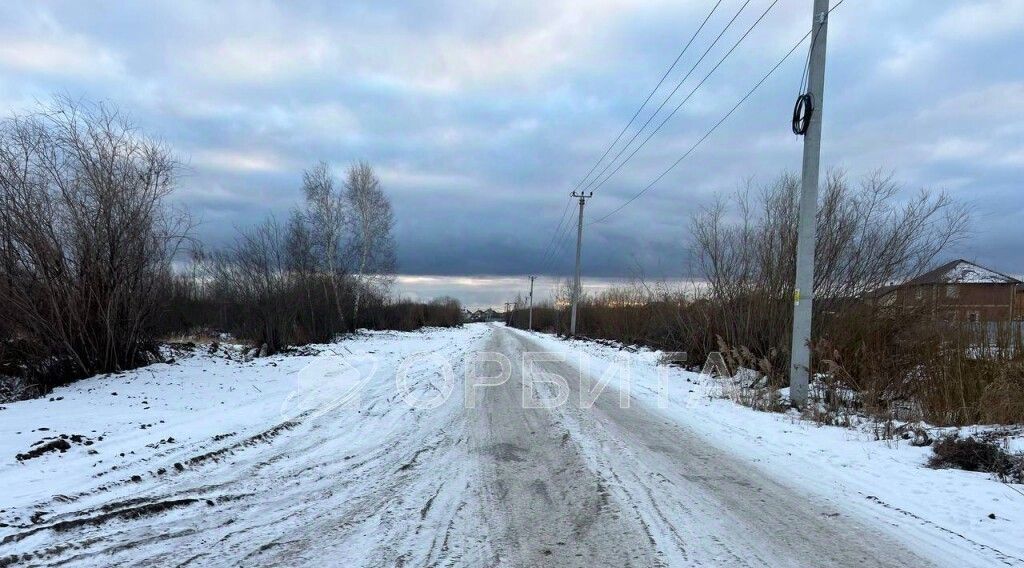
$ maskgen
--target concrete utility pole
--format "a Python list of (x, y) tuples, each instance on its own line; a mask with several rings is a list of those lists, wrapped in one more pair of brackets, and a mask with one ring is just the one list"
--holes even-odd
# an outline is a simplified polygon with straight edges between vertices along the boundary
[(570, 335), (575, 336), (576, 332), (577, 310), (577, 306), (580, 295), (581, 289), (580, 277), (581, 273), (581, 254), (583, 223), (583, 213), (585, 201), (593, 196), (593, 192), (586, 194), (582, 192), (578, 193), (574, 190), (571, 195), (578, 198), (579, 207), (578, 228), (576, 254), (575, 276), (572, 299), (570, 330)]
[(813, 312), (816, 221), (820, 158), (827, 29), (829, 6), (829, 0), (814, 0), (811, 43), (808, 67), (808, 93), (811, 104), (810, 114), (804, 138), (801, 199), (800, 200), (791, 352), (790, 391), (791, 403), (800, 408), (806, 403), (809, 381), (811, 328)]
[(528, 330), (532, 331), (532, 324), (533, 304), (534, 282), (537, 277), (532, 275), (528, 277), (530, 281), (529, 304), (529, 311), (528, 326)]

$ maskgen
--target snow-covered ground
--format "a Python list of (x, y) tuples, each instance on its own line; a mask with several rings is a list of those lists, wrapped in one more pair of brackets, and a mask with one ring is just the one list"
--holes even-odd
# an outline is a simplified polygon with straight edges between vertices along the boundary
[[(1024, 565), (1024, 487), (1003, 485), (982, 474), (924, 468), (930, 449), (876, 440), (868, 432), (816, 426), (787, 415), (759, 413), (715, 397), (716, 384), (697, 375), (659, 364), (660, 353), (620, 349), (476, 323), (459, 329), (403, 333), (368, 333), (300, 355), (244, 361), (199, 350), (172, 363), (81, 381), (41, 399), (8, 404), (0, 412), (0, 564), (311, 565), (377, 566), (410, 565), (847, 565)], [(519, 407), (521, 385), (546, 374), (580, 375), (569, 402), (556, 410)], [(465, 388), (470, 354), (491, 350), (511, 359), (511, 379), (501, 387)], [(523, 352), (546, 351), (560, 362), (523, 363)], [(609, 386), (590, 404), (575, 400), (605, 382)], [(537, 382), (538, 391), (557, 395), (557, 385)]]
[[(361, 529), (360, 521), (377, 528), (375, 516), (383, 511), (382, 504), (417, 494), (409, 467), (432, 436), (441, 435), (453, 413), (442, 408), (416, 410), (398, 400), (394, 378), (399, 364), (415, 352), (458, 363), (488, 330), (478, 325), (465, 328), (407, 333), (369, 333), (318, 349), (319, 355), (270, 357), (244, 362), (200, 351), (169, 364), (159, 364), (118, 375), (95, 377), (54, 391), (48, 398), (8, 404), (0, 413), (0, 567), (27, 554), (29, 564), (61, 563), (70, 559), (86, 565), (139, 564), (242, 564), (247, 555), (265, 553), (260, 547), (268, 542), (299, 540), (307, 525), (341, 503), (362, 503), (366, 519), (345, 521)], [(404, 391), (410, 399), (434, 392), (437, 377), (430, 365), (410, 366)], [(37, 443), (62, 436), (84, 436), (64, 452), (52, 451), (31, 459), (17, 460)], [(305, 541), (290, 560), (331, 549), (323, 544)], [(353, 551), (365, 565), (373, 564), (374, 548)]]

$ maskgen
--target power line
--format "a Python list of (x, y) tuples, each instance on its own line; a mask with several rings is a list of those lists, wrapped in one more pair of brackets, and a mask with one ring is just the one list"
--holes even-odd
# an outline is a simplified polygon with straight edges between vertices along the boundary
[[(746, 0), (740, 7), (723, 29), (719, 33), (681, 80), (676, 85), (673, 89), (662, 101), (655, 111), (633, 135), (629, 140), (615, 156), (588, 185), (588, 188), (601, 177), (630, 146), (660, 112), (678, 91), (724, 35), (731, 27), (742, 13), (751, 0)], [(601, 158), (582, 181), (576, 187), (583, 184), (594, 170), (614, 147), (623, 134), (635, 120), (646, 104), (658, 89), (692, 43), (701, 30), (702, 30), (721, 2), (719, 0), (691, 38), (672, 66), (663, 76), (661, 80), (634, 115), (630, 121)], [(673, 111), (658, 127), (626, 160), (627, 161), (663, 126), (667, 120), (677, 112), (682, 105), (681, 103)], [(562, 239), (551, 252), (548, 262), (552, 264), (566, 241), (567, 234), (563, 234)], [(620, 169), (625, 164), (625, 160), (615, 170), (612, 175)], [(727, 58), (736, 47), (735, 44), (726, 55)], [(768, 9), (770, 10), (779, 0), (774, 0)], [(712, 70), (712, 74), (721, 64), (721, 60)], [(760, 16), (754, 26), (763, 19), (765, 14)], [(750, 29), (741, 37), (740, 41), (750, 33)], [(605, 178), (597, 187), (601, 187), (608, 178)], [(706, 76), (698, 86), (698, 88), (708, 78)], [(689, 99), (693, 92), (682, 102), (684, 102)], [(563, 211), (563, 221), (565, 216), (565, 211)], [(557, 239), (558, 229), (556, 229), (556, 237)], [(568, 224), (565, 231), (567, 233)], [(561, 227), (562, 222), (558, 223)]]
[(599, 183), (591, 188), (595, 190), (601, 187), (608, 181), (645, 146), (701, 87), (731, 55), (753, 30), (767, 15), (779, 0), (774, 0), (769, 6), (704, 77), (661, 123), (607, 176)]
[(652, 188), (695, 150), (751, 96), (797, 49), (811, 34), (810, 30), (748, 91), (714, 126), (713, 126), (676, 161), (656, 177), (645, 187), (609, 213), (590, 223), (595, 224), (603, 222), (630, 204)]
[[(760, 88), (763, 83), (775, 73), (778, 69), (799, 47), (811, 35), (813, 30), (810, 30), (762, 77), (741, 99), (677, 160), (657, 176), (646, 186), (623, 203), (605, 215), (587, 224), (590, 225), (602, 223), (623, 209), (651, 189), (690, 155), (708, 138), (747, 100)], [(778, 0), (774, 0), (759, 17), (733, 45), (730, 49), (687, 96), (644, 140), (614, 171), (593, 188), (595, 189), (601, 187), (612, 177), (663, 127), (707, 80), (735, 50), (778, 2)], [(551, 263), (564, 248), (567, 241), (568, 225), (563, 229), (564, 222), (571, 200), (570, 200), (563, 211), (562, 217), (549, 244), (555, 243), (549, 254), (547, 262)], [(670, 95), (637, 132), (620, 152), (591, 183), (600, 177), (621, 154), (644, 129), (651, 119), (658, 114), (664, 105), (678, 89), (678, 85)], [(622, 135), (621, 133), (595, 166), (584, 179), (585, 180), (600, 163)], [(624, 131), (634, 122), (636, 117), (652, 96), (650, 94), (626, 127)], [(841, 5), (846, 0), (840, 0), (828, 10), (829, 14)], [(739, 14), (738, 12), (715, 41), (726, 31)], [(656, 92), (664, 80), (664, 75), (652, 93)], [(697, 65), (714, 45), (712, 44), (697, 63)], [(741, 6), (740, 12), (749, 2), (749, 0)], [(679, 57), (673, 64), (673, 68), (677, 64)], [(698, 29), (694, 36), (699, 32), (701, 28)], [(562, 237), (558, 238), (561, 230)], [(707, 22), (707, 17), (702, 26)], [(714, 6), (716, 9), (719, 3)]]
[[(675, 68), (721, 4), (723, 0), (718, 0), (712, 7), (675, 59), (643, 101), (634, 114), (597, 161), (580, 181), (573, 188), (573, 192), (589, 180), (592, 174), (619, 142), (625, 133), (635, 122), (637, 118)], [(541, 256), (541, 263), (542, 270), (546, 270), (548, 264), (553, 262), (553, 258), (560, 248), (559, 233), (566, 218), (569, 207), (572, 202), (568, 200), (552, 237)], [(666, 98), (652, 116), (656, 116), (668, 101)], [(672, 92), (669, 97), (677, 91), (682, 82), (680, 82)], [(683, 81), (693, 72), (692, 68)], [(635, 134), (626, 147), (636, 138)], [(644, 127), (652, 120), (648, 120)], [(744, 6), (751, 0), (747, 0)], [(602, 170), (600, 176), (606, 170)]]
[[(602, 223), (637, 199), (648, 191), (676, 167), (698, 147), (748, 99), (799, 47), (812, 33), (815, 29), (811, 29), (761, 78), (734, 106), (683, 155), (642, 189), (625, 202), (597, 220), (591, 221), (588, 225)], [(827, 11), (829, 15), (846, 0), (840, 0)]]
[[(554, 234), (551, 242), (553, 245), (539, 271), (544, 273), (554, 266), (555, 262), (564, 251), (571, 223), (564, 223), (559, 226)], [(568, 201), (569, 205), (573, 204), (571, 197)]]
[(566, 218), (569, 208), (572, 203), (572, 199), (567, 199), (567, 200), (560, 219), (550, 240), (544, 250), (541, 257), (541, 266), (543, 267), (546, 263), (549, 254), (553, 251), (552, 246), (554, 243), (557, 235)]
[[(592, 181), (583, 190), (593, 190), (602, 185), (594, 186), (595, 182), (603, 176), (615, 163), (660, 112), (691, 75), (738, 18), (749, 4), (751, 0), (746, 0), (740, 7), (731, 19), (711, 43), (682, 79), (677, 83), (675, 87), (663, 100), (656, 110), (634, 134), (630, 139)], [(635, 152), (634, 151), (622, 164), (629, 160)], [(621, 168), (621, 165), (615, 171)]]
[[(568, 244), (570, 235), (571, 223), (565, 223), (561, 229), (556, 235), (556, 242), (551, 254), (548, 258), (548, 262), (544, 266), (545, 271), (546, 269), (553, 268), (556, 261), (566, 250)], [(570, 198), (570, 204), (572, 202)]]
[[(581, 180), (573, 187), (573, 191), (578, 190), (589, 179), (591, 175), (604, 160), (637, 118), (659, 89), (690, 47), (696, 38), (719, 7), (723, 0), (718, 0), (669, 67), (662, 76), (656, 85), (650, 92), (631, 118), (614, 139), (598, 160)], [(664, 101), (655, 114), (665, 105)]]

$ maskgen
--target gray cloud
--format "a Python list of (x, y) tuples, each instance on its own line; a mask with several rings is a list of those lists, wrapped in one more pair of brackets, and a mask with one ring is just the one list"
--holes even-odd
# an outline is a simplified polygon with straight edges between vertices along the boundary
[[(587, 171), (634, 110), (713, 2), (709, 1), (545, 0), (464, 2), (411, 0), (399, 2), (9, 2), (0, 7), (0, 101), (8, 112), (23, 110), (56, 92), (113, 102), (131, 114), (143, 130), (168, 142), (187, 163), (177, 196), (201, 218), (200, 236), (216, 244), (268, 213), (283, 214), (298, 200), (301, 169), (322, 158), (340, 169), (355, 159), (375, 163), (396, 206), (400, 270), (409, 274), (520, 274), (542, 270), (540, 260), (574, 182)], [(1022, 272), (1024, 128), (1024, 5), (1017, 1), (914, 2), (846, 2), (831, 19), (824, 154), (826, 165), (845, 168), (855, 177), (880, 167), (894, 170), (910, 192), (921, 187), (944, 188), (976, 206), (975, 235), (958, 253), (1011, 272)], [(588, 227), (584, 255), (588, 275), (679, 277), (687, 273), (688, 215), (719, 192), (730, 191), (749, 177), (763, 181), (799, 167), (800, 142), (788, 133), (788, 117), (803, 64), (799, 53), (690, 158), (645, 196), (605, 223)], [(734, 103), (808, 28), (807, 3), (783, 0), (749, 39), (633, 162), (602, 188), (588, 207), (590, 219), (614, 209), (684, 151)], [(572, 247), (563, 248), (548, 272), (564, 275), (571, 266)], [(709, 27), (717, 30), (740, 3), (727, 1)], [(768, 2), (754, 2), (736, 26), (743, 30)]]

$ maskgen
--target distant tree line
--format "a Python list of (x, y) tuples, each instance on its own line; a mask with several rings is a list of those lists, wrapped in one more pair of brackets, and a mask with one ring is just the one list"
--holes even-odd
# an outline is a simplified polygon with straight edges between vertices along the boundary
[(395, 266), (394, 217), (391, 204), (370, 164), (354, 163), (339, 181), (323, 161), (305, 172), (302, 179), (304, 202), (281, 221), (272, 216), (252, 227), (240, 229), (232, 244), (211, 250), (195, 240), (191, 216), (170, 202), (179, 166), (168, 148), (144, 135), (113, 107), (59, 98), (29, 114), (13, 116), (0, 123), (0, 374), (24, 376), (43, 389), (80, 377), (132, 368), (159, 359), (158, 340), (171, 335), (228, 333), (266, 355), (292, 346), (326, 341), (361, 328), (412, 330), (425, 325), (459, 325), (461, 307), (449, 298), (426, 305), (392, 299), (389, 294)]

